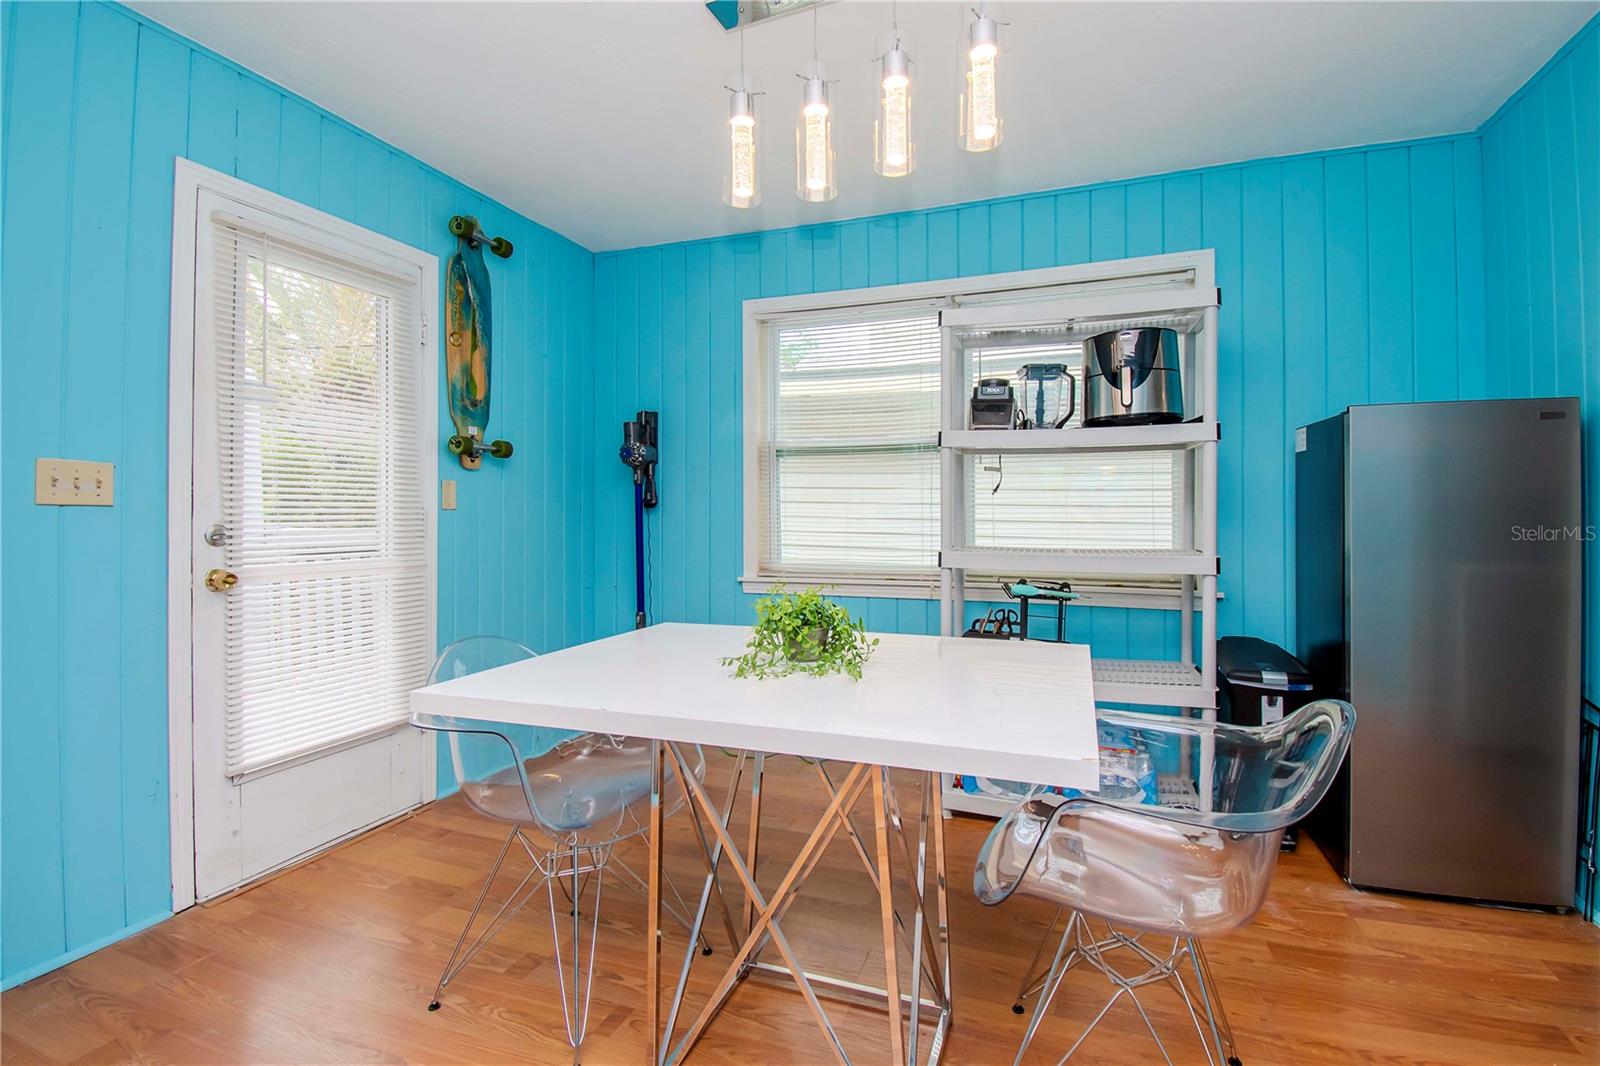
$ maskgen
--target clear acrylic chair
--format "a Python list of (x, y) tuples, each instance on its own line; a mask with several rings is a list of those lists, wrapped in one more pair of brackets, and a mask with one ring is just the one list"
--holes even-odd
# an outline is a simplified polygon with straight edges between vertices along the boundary
[[(472, 960), (543, 888), (548, 906), (567, 1036), (575, 1052), (580, 1051), (586, 1029), (604, 874), (611, 869), (621, 883), (642, 894), (648, 890), (644, 880), (613, 852), (618, 843), (646, 831), (651, 791), (650, 740), (591, 733), (566, 739), (542, 754), (528, 755), (535, 731), (532, 727), (414, 712), (411, 724), (446, 735), (456, 782), (472, 810), (509, 828), (437, 985), (428, 1009), (438, 1010), (443, 990)], [(429, 685), (534, 657), (535, 653), (515, 640), (477, 635), (454, 642), (440, 653), (430, 673)], [(523, 849), (533, 864), (469, 946), (467, 938), (514, 843)], [(682, 805), (682, 795), (669, 760), (662, 803), (664, 817)], [(688, 929), (687, 906), (669, 880), (665, 883), (678, 903), (663, 902), (663, 909)], [(584, 960), (583, 895), (592, 880), (595, 889), (588, 915), (588, 958)], [(703, 778), (705, 763), (701, 750), (694, 748), (694, 777)], [(563, 959), (562, 926), (570, 924), (568, 958)], [(702, 951), (711, 954), (710, 945), (701, 937)]]
[[(1306, 706), (1275, 724), (1254, 728), (1207, 724), (1197, 720), (1140, 713), (1100, 712), (1099, 723), (1133, 739), (1169, 781), (1211, 782), (1179, 803), (1166, 788), (1156, 805), (1090, 793), (1055, 802), (1038, 795), (1025, 800), (998, 822), (981, 850), (974, 879), (975, 893), (988, 906), (1022, 893), (1057, 904), (1058, 911), (1023, 979), (1014, 1011), (1031, 995), (1039, 995), (1015, 1060), (1020, 1063), (1066, 974), (1077, 965), (1096, 969), (1113, 984), (1112, 996), (1059, 1061), (1067, 1061), (1121, 997), (1131, 1001), (1169, 1066), (1173, 1062), (1138, 994), (1148, 985), (1166, 984), (1177, 990), (1211, 1063), (1239, 1064), (1233, 1038), (1200, 939), (1235, 930), (1252, 920), (1266, 897), (1284, 829), (1307, 814), (1328, 790), (1348, 747), (1356, 716), (1348, 703), (1325, 699)], [(1047, 972), (1036, 972), (1063, 917), (1066, 921)]]

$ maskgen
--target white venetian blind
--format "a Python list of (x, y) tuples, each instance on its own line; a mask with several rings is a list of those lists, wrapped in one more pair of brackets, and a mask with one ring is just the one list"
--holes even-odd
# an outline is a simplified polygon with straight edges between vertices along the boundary
[(870, 318), (809, 319), (769, 324), (763, 384), (766, 397), (759, 462), (761, 572), (765, 575), (800, 580), (838, 575), (928, 570), (936, 565), (938, 548), (938, 457), (940, 340), (937, 315), (927, 312)]
[(235, 777), (393, 728), (407, 717), (407, 692), (425, 679), (429, 661), (429, 568), (418, 395), (421, 367), (418, 280), (292, 246), (220, 214), (212, 218), (219, 457), (227, 567), (240, 578), (226, 600), (225, 668), (226, 770)]
[[(1055, 455), (1045, 454), (978, 455), (965, 457), (963, 469), (970, 508), (966, 526), (972, 546), (990, 548), (1097, 550), (1170, 550), (1181, 541), (1178, 506), (1179, 453), (1171, 451), (1129, 451)], [(989, 376), (1015, 377), (1015, 371), (1024, 363), (1065, 363), (1077, 387), (1078, 402), (1068, 427), (1079, 427), (1082, 420), (1082, 347), (1075, 344), (972, 353), (971, 382)]]

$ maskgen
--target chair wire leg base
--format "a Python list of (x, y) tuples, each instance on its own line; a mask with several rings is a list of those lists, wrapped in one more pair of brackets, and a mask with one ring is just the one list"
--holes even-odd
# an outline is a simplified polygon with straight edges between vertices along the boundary
[[(1218, 997), (1215, 983), (1198, 940), (1176, 936), (1165, 950), (1152, 949), (1140, 941), (1143, 934), (1119, 931), (1107, 923), (1103, 937), (1092, 931), (1086, 918), (1078, 912), (1068, 912), (1067, 921), (1046, 976), (1041, 980), (1033, 976), (1044, 945), (1029, 965), (1018, 996), (1018, 1003), (1037, 992), (1039, 997), (1013, 1063), (1019, 1066), (1066, 974), (1078, 963), (1099, 971), (1113, 986), (1114, 992), (1057, 1063), (1067, 1063), (1118, 1001), (1126, 997), (1151, 1035), (1164, 1062), (1171, 1066), (1172, 1058), (1141, 1000), (1138, 991), (1151, 984), (1170, 984), (1184, 1003), (1210, 1066), (1240, 1066), (1228, 1021)], [(1048, 929), (1044, 943), (1048, 943), (1060, 916), (1059, 911)], [(1184, 978), (1186, 971), (1193, 974), (1194, 992)], [(1132, 965), (1119, 969), (1118, 960)]]
[(1223, 1007), (1207, 958), (1198, 941), (1190, 937), (1187, 942), (1189, 955), (1195, 974), (1200, 997), (1205, 1007), (1212, 1037), (1219, 1057), (1229, 1066), (1241, 1066), (1230, 1025)]
[[(472, 960), (523, 908), (548, 880), (547, 870), (536, 861), (533, 868), (513, 889), (477, 938), (463, 951), (468, 936), (504, 863), (512, 842), (521, 839), (520, 828), (511, 827), (487, 875), (442, 972), (428, 1007), (430, 1011), (439, 1010), (444, 989)], [(536, 877), (540, 880), (530, 885)]]
[[(1046, 949), (1052, 941), (1057, 927), (1066, 911), (1066, 907), (1058, 907), (1049, 924), (1025, 970), (1012, 1006), (1013, 1013), (1020, 1014), (1025, 1013), (1025, 1003), (1028, 998), (1042, 990), (1049, 974), (1048, 966), (1041, 974), (1040, 965)], [(1067, 965), (1071, 965), (1070, 959)]]
[[(568, 868), (553, 874), (546, 882), (555, 964), (567, 1038), (574, 1051), (573, 1063), (579, 1063), (586, 1031), (593, 978), (596, 946), (605, 868), (610, 848), (592, 848), (572, 840), (564, 851), (550, 853), (551, 864), (560, 862)], [(563, 922), (557, 912), (555, 885), (557, 881), (568, 881), (567, 897), (573, 902), (570, 908), (570, 962), (563, 957), (561, 929)], [(594, 886), (593, 902), (590, 906), (587, 950), (588, 958), (584, 960), (583, 888), (592, 879)]]

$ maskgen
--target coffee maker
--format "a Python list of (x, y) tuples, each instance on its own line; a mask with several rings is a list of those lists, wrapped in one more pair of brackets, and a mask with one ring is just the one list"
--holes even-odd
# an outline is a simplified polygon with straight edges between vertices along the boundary
[(1171, 329), (1143, 328), (1111, 331), (1091, 337), (1083, 345), (1084, 385), (1083, 426), (1145, 425), (1181, 422), (1184, 417), (1178, 335)]

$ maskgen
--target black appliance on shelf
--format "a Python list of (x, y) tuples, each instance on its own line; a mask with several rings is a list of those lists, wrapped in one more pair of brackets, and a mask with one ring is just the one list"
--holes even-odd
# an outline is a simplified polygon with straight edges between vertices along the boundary
[(1016, 419), (1016, 396), (1012, 385), (1007, 378), (983, 378), (973, 389), (970, 405), (971, 415), (971, 425), (973, 429), (1012, 429)]

